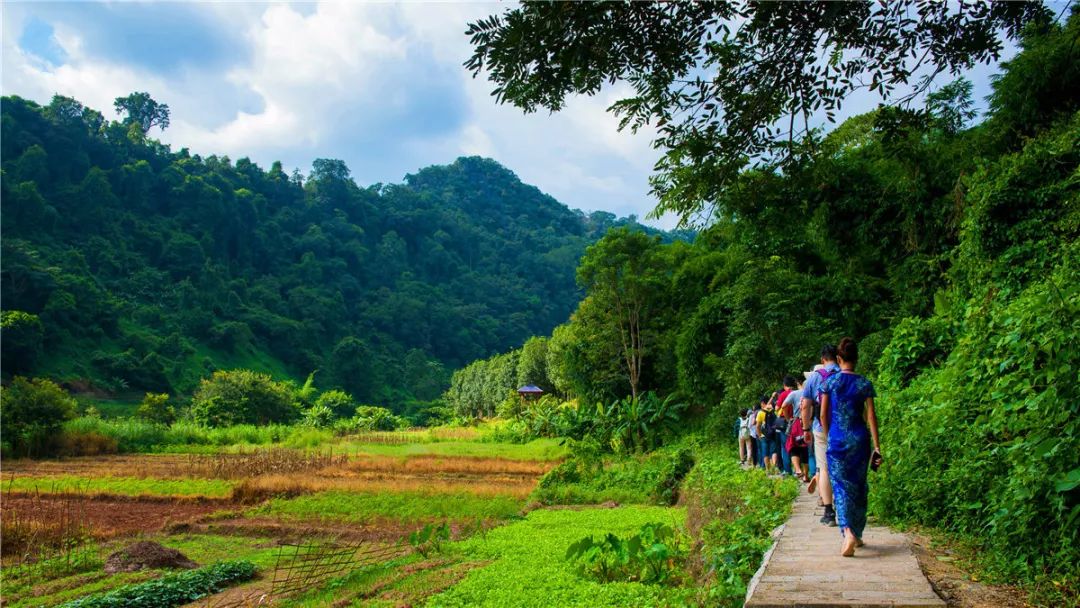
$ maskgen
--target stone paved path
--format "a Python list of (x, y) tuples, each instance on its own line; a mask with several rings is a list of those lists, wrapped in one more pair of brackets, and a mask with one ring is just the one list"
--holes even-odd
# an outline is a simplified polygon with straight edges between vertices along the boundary
[(865, 546), (856, 550), (855, 558), (840, 557), (841, 536), (837, 528), (823, 526), (818, 522), (824, 510), (817, 506), (817, 496), (807, 495), (804, 485), (790, 518), (784, 526), (778, 540), (750, 586), (745, 607), (750, 608), (838, 607), (944, 607), (945, 603), (934, 592), (919, 566), (908, 537), (882, 527), (868, 526), (864, 533)]

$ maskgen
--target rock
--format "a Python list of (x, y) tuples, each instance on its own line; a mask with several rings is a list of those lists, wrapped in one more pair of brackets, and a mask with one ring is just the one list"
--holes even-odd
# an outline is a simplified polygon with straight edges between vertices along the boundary
[(191, 569), (199, 566), (179, 551), (150, 541), (140, 541), (110, 555), (106, 560), (104, 569), (106, 573), (132, 572), (147, 568), (178, 568)]

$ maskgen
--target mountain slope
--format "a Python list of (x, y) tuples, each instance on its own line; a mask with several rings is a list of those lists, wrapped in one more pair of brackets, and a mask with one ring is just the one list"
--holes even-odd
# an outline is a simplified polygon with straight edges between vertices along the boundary
[(102, 121), (101, 115), (61, 96), (45, 107), (17, 97), (3, 98), (2, 254), (0, 284), (5, 314), (3, 371), (84, 380), (105, 389), (188, 391), (212, 369), (244, 366), (298, 379), (316, 369), (319, 386), (341, 386), (361, 400), (392, 403), (437, 397), (455, 366), (517, 345), (565, 320), (579, 298), (573, 271), (585, 247), (614, 225), (633, 223), (602, 212), (587, 215), (567, 208), (492, 160), (473, 157), (421, 170), (398, 184), (358, 187), (341, 160), (318, 159), (309, 177), (285, 174), (278, 162), (266, 171), (248, 160), (174, 152), (128, 125)]

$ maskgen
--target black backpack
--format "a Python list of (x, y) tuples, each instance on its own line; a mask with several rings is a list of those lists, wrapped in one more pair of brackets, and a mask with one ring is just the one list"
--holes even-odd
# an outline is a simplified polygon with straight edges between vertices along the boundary
[(775, 416), (775, 421), (773, 425), (774, 431), (780, 433), (786, 433), (788, 429), (788, 423), (787, 419), (781, 416)]
[(772, 411), (768, 411), (765, 416), (764, 427), (766, 440), (775, 438), (776, 432), (775, 426), (776, 416)]

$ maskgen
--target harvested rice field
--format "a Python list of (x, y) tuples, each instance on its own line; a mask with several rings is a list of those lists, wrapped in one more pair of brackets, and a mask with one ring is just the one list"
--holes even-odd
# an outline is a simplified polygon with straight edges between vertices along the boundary
[[(56, 605), (70, 600), (176, 575), (172, 570), (150, 569), (108, 575), (101, 568), (109, 554), (136, 541), (149, 540), (177, 550), (199, 566), (227, 559), (252, 561), (257, 575), (191, 605), (328, 605), (322, 585), (344, 585), (348, 590), (335, 594), (334, 605), (415, 605), (453, 586), (473, 570), (491, 563), (448, 551), (446, 547), (520, 520), (528, 498), (542, 476), (559, 463), (563, 450), (551, 442), (518, 445), (478, 442), (472, 437), (435, 437), (412, 443), (408, 433), (377, 433), (307, 450), (224, 447), (216, 453), (107, 455), (49, 460), (5, 460), (0, 488), (0, 520), (3, 526), (3, 592), (0, 607)], [(302, 584), (286, 583), (290, 577), (300, 576)]]

